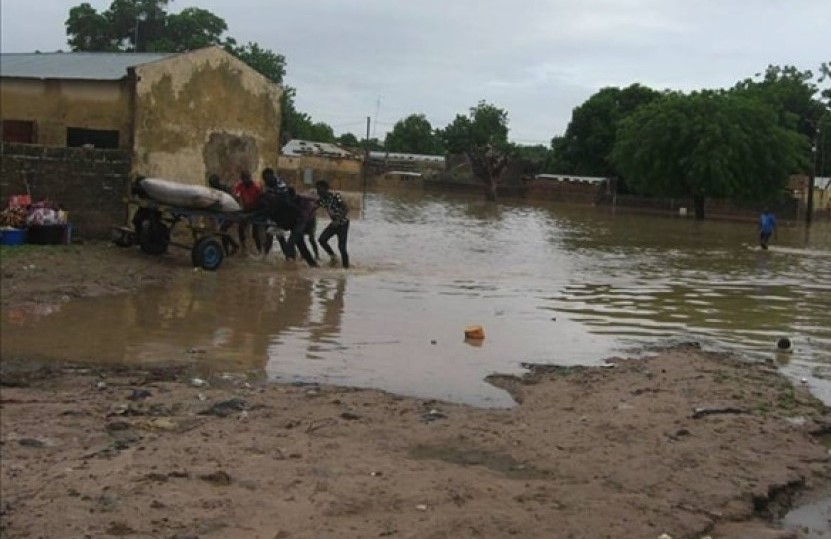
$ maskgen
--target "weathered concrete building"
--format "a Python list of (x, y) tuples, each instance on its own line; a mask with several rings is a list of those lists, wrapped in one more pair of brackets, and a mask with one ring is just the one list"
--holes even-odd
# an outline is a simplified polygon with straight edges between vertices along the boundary
[(217, 172), (229, 182), (243, 168), (254, 172), (277, 163), (279, 151), (280, 100), (282, 89), (219, 47), (210, 47), (182, 54), (128, 53), (97, 53), (3, 54), (0, 58), (0, 113), (3, 141), (47, 146), (119, 149), (131, 153), (133, 173), (174, 179), (189, 183), (204, 183), (207, 173)]

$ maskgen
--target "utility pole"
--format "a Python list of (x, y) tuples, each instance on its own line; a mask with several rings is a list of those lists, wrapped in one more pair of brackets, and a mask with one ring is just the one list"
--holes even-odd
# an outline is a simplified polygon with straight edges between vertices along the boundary
[(363, 178), (363, 193), (365, 197), (367, 188), (367, 177), (369, 162), (369, 148), (370, 126), (370, 116), (366, 116), (366, 130), (365, 145), (364, 163), (362, 168)]
[(817, 141), (817, 134), (815, 131), (814, 140), (811, 149), (812, 154), (811, 159), (811, 170), (808, 183), (808, 188), (806, 206), (806, 225), (810, 226), (812, 222), (813, 206), (813, 194), (815, 181), (816, 169)]

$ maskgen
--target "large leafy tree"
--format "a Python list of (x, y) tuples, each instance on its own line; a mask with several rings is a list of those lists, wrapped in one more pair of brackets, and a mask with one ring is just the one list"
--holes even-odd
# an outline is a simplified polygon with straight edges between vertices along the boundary
[(774, 200), (780, 196), (790, 174), (804, 164), (806, 139), (797, 132), (782, 125), (777, 110), (760, 100), (723, 92), (706, 91), (690, 94), (673, 93), (640, 108), (621, 123), (612, 155), (613, 162), (634, 189), (648, 195), (687, 196), (693, 199), (696, 218), (704, 218), (704, 200), (710, 197), (762, 200)]
[(228, 25), (224, 20), (209, 11), (195, 7), (187, 8), (176, 14), (167, 13), (168, 0), (113, 0), (109, 8), (100, 13), (88, 3), (83, 3), (70, 9), (68, 18), (65, 22), (69, 45), (75, 51), (100, 51), (145, 52), (149, 51), (180, 52), (222, 43)]
[[(831, 138), (828, 125), (831, 121), (831, 82), (828, 77), (831, 76), (831, 63), (824, 63), (819, 68), (817, 77), (811, 70), (801, 70), (793, 66), (768, 66), (765, 72), (737, 83), (731, 91), (737, 94), (761, 100), (775, 110), (782, 125), (796, 130), (813, 143), (805, 148), (806, 156), (803, 173), (811, 172), (811, 158), (815, 159), (817, 175), (826, 175), (831, 173), (831, 163), (827, 157), (831, 151)], [(811, 155), (810, 146), (814, 146), (815, 154)]]
[(507, 111), (481, 100), (477, 105), (469, 110), (468, 116), (459, 115), (445, 128), (439, 134), (448, 152), (466, 154), (471, 163), (474, 175), (481, 181), (485, 189), (486, 200), (496, 201), (498, 185), (507, 166), (512, 147), (508, 141), (508, 116)]
[(424, 114), (413, 114), (397, 122), (391, 131), (387, 133), (384, 145), (387, 151), (420, 154), (437, 154), (443, 152), (441, 140)]
[(618, 126), (625, 118), (640, 107), (659, 98), (661, 93), (639, 84), (634, 84), (625, 88), (609, 87), (601, 89), (573, 111), (572, 118), (563, 137), (552, 140), (553, 158), (551, 162), (552, 172), (606, 177), (617, 176), (618, 172), (610, 158), (610, 154), (615, 144)]

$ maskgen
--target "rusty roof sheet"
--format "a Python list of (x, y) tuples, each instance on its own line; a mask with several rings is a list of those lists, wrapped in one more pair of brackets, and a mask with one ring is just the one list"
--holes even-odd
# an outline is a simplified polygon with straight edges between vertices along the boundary
[(88, 52), (65, 52), (61, 53), (0, 53), (0, 77), (46, 79), (119, 80), (127, 76), (128, 68), (165, 59), (176, 55), (178, 53), (110, 53)]

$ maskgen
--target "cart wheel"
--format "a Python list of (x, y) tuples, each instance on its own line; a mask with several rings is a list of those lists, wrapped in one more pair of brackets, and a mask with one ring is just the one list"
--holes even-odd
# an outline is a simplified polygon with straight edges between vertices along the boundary
[(154, 219), (146, 219), (141, 223), (141, 227), (138, 234), (138, 242), (143, 252), (153, 255), (160, 255), (166, 252), (168, 247), (170, 231), (164, 224)]
[(221, 242), (214, 238), (210, 237), (206, 237), (199, 240), (194, 246), (192, 250), (192, 262), (195, 267), (200, 267), (208, 271), (215, 271), (221, 264), (224, 258), (224, 250)]

